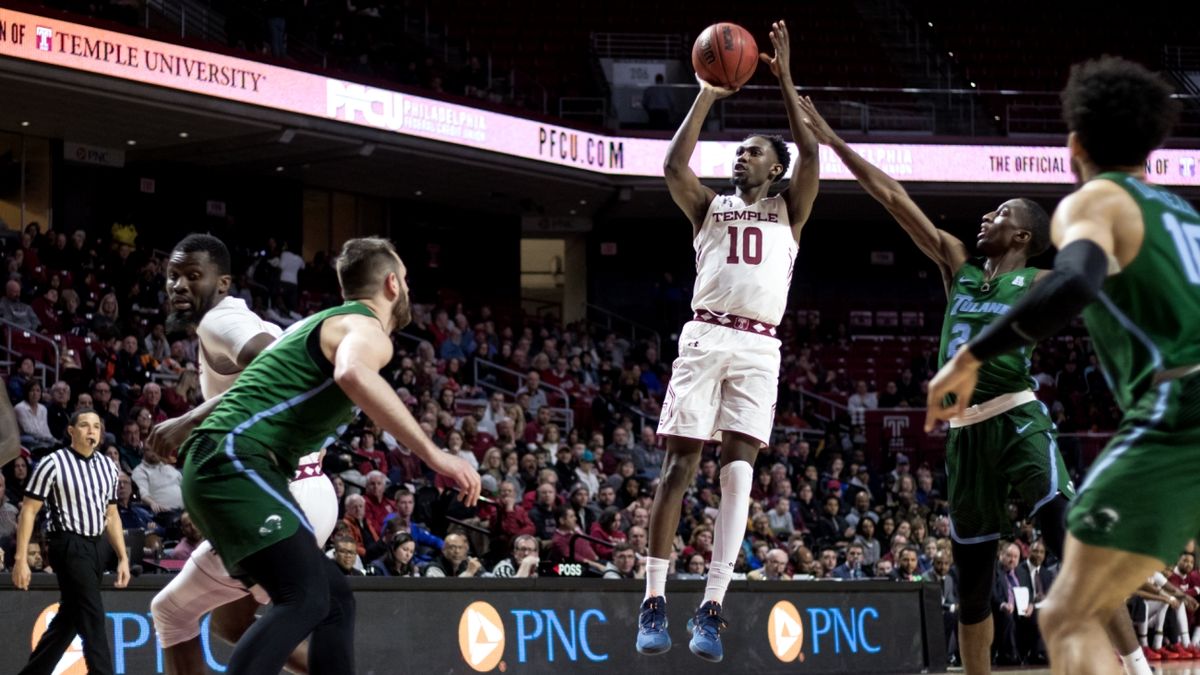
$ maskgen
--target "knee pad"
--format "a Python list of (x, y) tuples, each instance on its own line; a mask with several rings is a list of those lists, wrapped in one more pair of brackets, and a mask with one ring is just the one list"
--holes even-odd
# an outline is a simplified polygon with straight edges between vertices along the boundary
[(200, 636), (199, 617), (185, 615), (171, 598), (169, 591), (165, 589), (153, 597), (151, 604), (151, 612), (155, 630), (162, 647), (166, 649), (185, 642)]
[(991, 593), (995, 574), (997, 543), (993, 541), (974, 544), (962, 544), (956, 541), (952, 543), (955, 563), (959, 573), (959, 622), (965, 625), (977, 624), (987, 619), (991, 613)]

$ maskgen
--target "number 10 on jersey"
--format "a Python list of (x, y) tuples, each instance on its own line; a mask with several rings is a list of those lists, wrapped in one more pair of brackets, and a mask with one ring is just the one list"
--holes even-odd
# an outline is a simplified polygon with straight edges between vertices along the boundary
[[(729, 254), (726, 260), (727, 264), (738, 264), (742, 262), (751, 265), (759, 265), (762, 260), (762, 232), (760, 228), (753, 226), (741, 228), (730, 225), (727, 229), (729, 240)], [(741, 255), (739, 258), (739, 242)]]

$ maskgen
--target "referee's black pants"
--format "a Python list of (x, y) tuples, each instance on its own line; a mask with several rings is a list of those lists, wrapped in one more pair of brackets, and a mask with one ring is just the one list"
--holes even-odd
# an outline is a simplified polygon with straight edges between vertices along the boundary
[(113, 675), (113, 661), (106, 630), (106, 620), (100, 591), (101, 579), (104, 571), (100, 551), (100, 538), (67, 533), (50, 534), (49, 545), (49, 561), (56, 575), (61, 594), (59, 610), (38, 643), (21, 675), (50, 675), (77, 634), (82, 638), (84, 655), (89, 675)]

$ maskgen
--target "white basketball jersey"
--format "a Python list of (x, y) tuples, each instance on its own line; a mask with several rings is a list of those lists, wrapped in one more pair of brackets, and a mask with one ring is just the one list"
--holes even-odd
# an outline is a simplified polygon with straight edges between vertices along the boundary
[(263, 320), (248, 308), (244, 300), (227, 295), (206, 313), (197, 328), (200, 344), (199, 354), (201, 391), (205, 399), (224, 393), (232, 386), (241, 370), (237, 365), (237, 360), (242, 350), (254, 337), (265, 332), (278, 339), (282, 331), (277, 325)]
[(693, 242), (696, 253), (697, 276), (692, 301), (693, 311), (706, 310), (720, 315), (731, 314), (775, 325), (779, 325), (785, 311), (798, 247), (793, 235), (786, 203), (779, 196), (769, 197), (748, 206), (737, 195), (717, 195), (709, 206), (703, 225)]

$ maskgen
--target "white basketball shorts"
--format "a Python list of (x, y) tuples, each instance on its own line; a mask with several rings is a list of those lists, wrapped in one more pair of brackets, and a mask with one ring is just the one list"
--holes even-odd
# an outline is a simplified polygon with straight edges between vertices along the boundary
[(765, 446), (769, 443), (774, 422), (780, 363), (780, 341), (774, 337), (696, 321), (690, 321), (684, 326), (679, 339), (679, 357), (674, 361), (670, 381), (661, 414), (657, 433), (704, 440), (720, 440), (722, 431), (738, 432), (756, 439)]
[[(154, 597), (151, 608), (157, 634), (163, 648), (168, 648), (199, 637), (201, 617), (217, 608), (251, 594), (261, 604), (267, 604), (270, 600), (265, 591), (257, 585), (250, 589), (229, 575), (221, 560), (206, 539), (192, 554), (179, 574)], [(332, 482), (321, 472), (317, 471), (292, 481), (289, 485), (289, 489), (311, 524), (319, 547), (323, 547), (331, 535), (336, 524), (338, 511), (337, 499)]]

